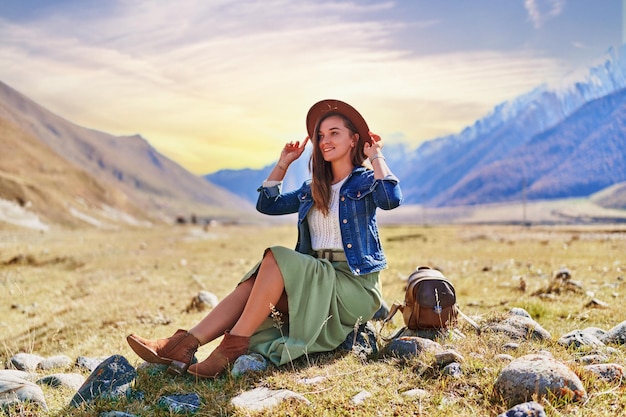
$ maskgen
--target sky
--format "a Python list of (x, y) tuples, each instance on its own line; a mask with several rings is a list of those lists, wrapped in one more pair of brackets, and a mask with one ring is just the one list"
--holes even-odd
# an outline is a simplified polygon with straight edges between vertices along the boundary
[(79, 125), (117, 135), (142, 135), (157, 150), (195, 174), (206, 174), (222, 169), (260, 168), (276, 160), (285, 142), (305, 139), (305, 115), (313, 103), (328, 98), (343, 100), (358, 108), (373, 131), (389, 143), (403, 142), (416, 147), (421, 142), (457, 132), (488, 114), (497, 104), (512, 99), (544, 83), (557, 84), (561, 79), (590, 65), (610, 48), (620, 47), (626, 38), (626, 0), (175, 0), (0, 0), (0, 80), (57, 114)]

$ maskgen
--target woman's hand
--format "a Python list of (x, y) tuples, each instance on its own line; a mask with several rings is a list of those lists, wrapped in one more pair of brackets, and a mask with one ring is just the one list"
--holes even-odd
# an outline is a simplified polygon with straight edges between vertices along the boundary
[(289, 165), (301, 156), (305, 148), (308, 141), (310, 140), (308, 136), (303, 140), (301, 144), (300, 141), (292, 142), (287, 143), (282, 150), (278, 163), (282, 167), (286, 169)]
[(371, 139), (371, 143), (367, 142), (364, 143), (364, 150), (363, 148), (364, 153), (370, 160), (378, 154), (382, 155), (382, 151), (383, 143), (382, 139), (379, 135), (369, 132), (370, 137)]

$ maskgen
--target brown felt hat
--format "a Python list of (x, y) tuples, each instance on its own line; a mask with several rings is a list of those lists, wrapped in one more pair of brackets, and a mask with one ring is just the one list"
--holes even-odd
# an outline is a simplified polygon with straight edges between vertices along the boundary
[(313, 136), (316, 125), (321, 118), (330, 113), (335, 114), (341, 114), (350, 120), (356, 128), (359, 135), (359, 139), (363, 141), (370, 142), (371, 140), (368, 126), (365, 120), (357, 110), (348, 104), (339, 100), (331, 99), (327, 99), (318, 102), (311, 107), (307, 114), (306, 121), (307, 131), (310, 139), (314, 140)]

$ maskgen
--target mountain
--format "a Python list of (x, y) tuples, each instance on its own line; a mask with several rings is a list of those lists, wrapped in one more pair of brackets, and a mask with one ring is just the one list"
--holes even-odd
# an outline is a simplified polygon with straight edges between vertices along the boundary
[[(387, 161), (401, 181), (406, 204), (421, 204), (433, 207), (443, 207), (485, 204), (489, 203), (591, 196), (604, 188), (626, 180), (626, 140), (624, 134), (626, 122), (625, 104), (626, 94), (626, 45), (619, 50), (611, 49), (585, 72), (584, 76), (573, 75), (565, 77), (559, 86), (542, 85), (512, 100), (499, 104), (487, 115), (458, 133), (425, 142), (413, 151), (403, 144), (387, 145), (384, 150)], [(230, 173), (239, 177), (233, 191), (251, 198), (240, 191), (244, 188), (253, 188), (252, 180), (258, 184), (258, 171)], [(621, 200), (622, 187), (611, 190), (613, 196), (596, 199), (611, 208)], [(223, 171), (204, 177), (213, 179), (219, 176), (221, 182), (230, 183)]]
[[(243, 169), (239, 170), (227, 169), (220, 170), (204, 176), (206, 180), (212, 182), (221, 186), (244, 198), (251, 203), (256, 203), (258, 196), (257, 190), (262, 183), (268, 176), (276, 163), (272, 163), (260, 169)], [(289, 172), (284, 179), (283, 186), (283, 190), (292, 190), (301, 186), (304, 181), (310, 178), (308, 164), (310, 157), (310, 147), (301, 156), (298, 160), (294, 161), (289, 168)], [(280, 153), (279, 148), (276, 153)]]
[(626, 89), (587, 103), (557, 125), (531, 137), (493, 161), (482, 161), (479, 167), (469, 170), (456, 182), (431, 200), (435, 205), (464, 205), (488, 202), (517, 201), (527, 198), (531, 200), (585, 197), (612, 185), (626, 180), (626, 105)]
[[(140, 136), (116, 136), (78, 126), (50, 112), (0, 81), (0, 125), (3, 130), (0, 140), (4, 149), (11, 149), (15, 160), (23, 160), (21, 165), (12, 164), (9, 158), (4, 158), (0, 167), (1, 183), (0, 198), (20, 202), (33, 201), (35, 193), (43, 203), (35, 207), (44, 216), (53, 221), (63, 218), (66, 224), (77, 224), (76, 219), (81, 217), (89, 223), (95, 214), (106, 211), (108, 207), (129, 215), (153, 221), (171, 221), (178, 215), (208, 217), (226, 217), (233, 219), (253, 212), (253, 206), (240, 197), (197, 176), (162, 155)], [(57, 208), (62, 206), (61, 200), (65, 200), (66, 208), (47, 215), (45, 209), (53, 187), (56, 191)], [(79, 199), (91, 214), (81, 216), (72, 213), (71, 205)], [(68, 177), (83, 179), (74, 181)]]

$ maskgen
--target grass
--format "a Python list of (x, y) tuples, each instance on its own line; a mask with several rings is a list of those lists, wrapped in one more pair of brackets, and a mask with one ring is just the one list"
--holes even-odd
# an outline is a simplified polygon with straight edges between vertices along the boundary
[[(8, 227), (0, 230), (0, 359), (4, 363), (17, 352), (30, 352), (43, 356), (58, 355), (99, 357), (119, 353), (138, 366), (140, 361), (125, 343), (125, 336), (132, 332), (155, 338), (171, 335), (178, 328), (189, 328), (207, 313), (186, 309), (199, 290), (209, 290), (222, 299), (259, 259), (266, 246), (278, 244), (293, 248), (296, 239), (294, 226), (220, 226), (205, 229), (189, 226), (120, 230), (54, 230), (43, 233)], [(444, 226), (439, 227), (387, 226), (380, 231), (390, 267), (380, 274), (387, 303), (403, 298), (404, 280), (417, 265), (439, 267), (455, 285), (461, 310), (482, 322), (496, 318), (515, 306), (525, 308), (554, 338), (545, 342), (522, 342), (514, 357), (548, 348), (558, 360), (569, 361), (573, 352), (558, 345), (555, 340), (567, 332), (592, 326), (607, 330), (626, 319), (626, 308), (623, 303), (626, 238), (625, 229), (586, 227)], [(444, 341), (464, 356), (462, 379), (452, 379), (433, 367), (428, 354), (406, 361), (381, 358), (364, 361), (354, 354), (319, 354), (297, 359), (292, 364), (236, 379), (226, 376), (214, 381), (199, 381), (140, 370), (135, 387), (145, 393), (145, 401), (102, 400), (75, 411), (66, 407), (74, 393), (43, 386), (51, 415), (98, 416), (102, 411), (118, 410), (141, 415), (169, 416), (169, 411), (155, 409), (152, 405), (162, 394), (196, 392), (204, 399), (200, 416), (232, 415), (367, 416), (423, 415), (436, 416), (462, 415), (494, 416), (508, 408), (493, 395), (492, 386), (504, 363), (494, 358), (505, 341), (501, 335), (487, 334), (479, 336), (462, 321), (459, 328), (468, 336), (460, 341)], [(580, 366), (571, 365), (585, 385), (589, 395), (587, 403), (543, 402), (549, 416), (615, 416), (626, 411), (625, 385), (607, 384), (585, 373)], [(262, 413), (245, 413), (230, 406), (230, 398), (258, 386), (292, 390), (305, 396), (312, 403), (307, 405), (294, 400)], [(568, 267), (574, 280), (581, 282), (583, 291), (559, 293), (549, 300), (530, 294), (548, 286), (555, 271)], [(425, 398), (408, 398), (401, 393), (419, 387), (429, 392)], [(350, 399), (365, 389), (373, 395), (357, 406)], [(619, 346), (613, 360), (626, 367), (625, 347)], [(610, 304), (607, 309), (584, 306), (594, 297)], [(388, 334), (403, 324), (400, 313), (382, 333)], [(216, 341), (197, 352), (201, 360), (216, 346)], [(302, 384), (303, 378), (326, 377), (316, 385)]]

